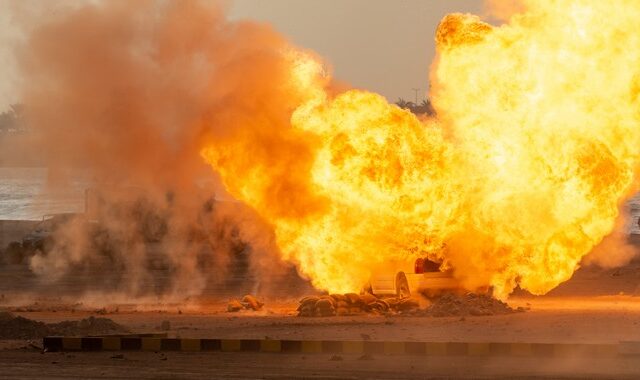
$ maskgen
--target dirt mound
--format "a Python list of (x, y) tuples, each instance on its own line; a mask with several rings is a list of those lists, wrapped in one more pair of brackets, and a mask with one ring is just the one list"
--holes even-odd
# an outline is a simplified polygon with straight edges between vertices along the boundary
[(35, 321), (6, 312), (0, 312), (0, 339), (30, 339), (39, 338), (50, 334), (50, 328), (44, 323)]
[(429, 316), (439, 317), (454, 316), (483, 316), (508, 314), (520, 311), (512, 308), (507, 304), (488, 295), (482, 294), (468, 293), (464, 295), (446, 294), (432, 300), (433, 303), (426, 309), (422, 313)]
[(65, 321), (48, 325), (53, 335), (71, 336), (78, 335), (102, 335), (126, 333), (130, 331), (123, 326), (118, 324), (112, 320), (107, 318), (96, 318), (92, 316), (88, 318), (77, 321)]
[(47, 324), (29, 319), (6, 312), (0, 312), (0, 339), (35, 339), (50, 335), (76, 336), (85, 335), (102, 335), (124, 333), (130, 332), (124, 326), (120, 325), (109, 319), (91, 317), (77, 321), (65, 321), (53, 324)]

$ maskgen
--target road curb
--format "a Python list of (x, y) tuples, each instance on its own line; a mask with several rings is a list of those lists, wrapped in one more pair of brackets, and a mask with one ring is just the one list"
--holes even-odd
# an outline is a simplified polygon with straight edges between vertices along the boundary
[(408, 342), (301, 340), (244, 339), (202, 339), (180, 338), (111, 336), (105, 337), (69, 337), (52, 336), (43, 338), (43, 346), (49, 352), (68, 351), (170, 351), (193, 352), (254, 352), (277, 353), (296, 353), (311, 354), (315, 353), (336, 354), (368, 354), (391, 355), (440, 356), (500, 356), (523, 357), (555, 357), (578, 356), (611, 357), (629, 355), (640, 355), (640, 342), (622, 342), (618, 344), (575, 344), (553, 343), (489, 343), (467, 342)]

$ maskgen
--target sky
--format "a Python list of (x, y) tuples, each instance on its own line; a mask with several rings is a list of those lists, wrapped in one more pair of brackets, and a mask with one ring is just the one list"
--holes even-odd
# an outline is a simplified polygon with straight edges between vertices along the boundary
[(231, 5), (230, 18), (247, 18), (268, 22), (298, 45), (316, 51), (332, 65), (336, 77), (358, 88), (362, 88), (382, 94), (392, 101), (402, 98), (414, 102), (415, 94), (414, 88), (419, 88), (418, 101), (422, 100), (428, 90), (428, 72), (435, 53), (434, 38), (436, 27), (444, 15), (454, 12), (482, 14), (483, 2), (479, 0), (237, 0)]
[(17, 72), (12, 54), (12, 42), (17, 38), (18, 32), (12, 23), (10, 14), (7, 10), (8, 6), (7, 0), (0, 0), (0, 113), (8, 109), (9, 105), (17, 102), (15, 88), (17, 84), (16, 76)]
[[(229, 6), (229, 17), (233, 19), (250, 19), (270, 24), (297, 45), (316, 51), (331, 65), (336, 78), (357, 87), (380, 93), (393, 102), (401, 98), (411, 101), (415, 100), (416, 93), (413, 89), (418, 88), (418, 102), (424, 98), (428, 90), (428, 72), (435, 53), (434, 42), (434, 32), (441, 18), (447, 13), (456, 12), (482, 13), (482, 0), (231, 0)], [(17, 69), (12, 58), (11, 44), (19, 35), (7, 9), (12, 2), (24, 0), (0, 0), (0, 112), (19, 100), (15, 90), (18, 84)], [(49, 4), (43, 0), (32, 1), (35, 5)], [(96, 0), (74, 0), (78, 3)]]

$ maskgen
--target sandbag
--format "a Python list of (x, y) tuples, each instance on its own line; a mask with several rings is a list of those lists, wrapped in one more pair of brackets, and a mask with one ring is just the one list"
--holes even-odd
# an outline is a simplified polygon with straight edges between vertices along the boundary
[(358, 294), (352, 293), (348, 293), (344, 295), (346, 297), (349, 304), (354, 305), (359, 305), (363, 303), (362, 299), (361, 298)]
[(230, 312), (237, 312), (243, 309), (244, 308), (242, 304), (237, 300), (232, 300), (228, 303), (227, 307), (227, 311)]
[(378, 298), (373, 295), (374, 294), (369, 293), (365, 293), (360, 296), (360, 297), (363, 303), (367, 305), (376, 301)]
[(245, 295), (242, 300), (242, 303), (245, 308), (254, 310), (255, 311), (260, 310), (264, 304), (256, 299), (256, 298), (250, 295)]

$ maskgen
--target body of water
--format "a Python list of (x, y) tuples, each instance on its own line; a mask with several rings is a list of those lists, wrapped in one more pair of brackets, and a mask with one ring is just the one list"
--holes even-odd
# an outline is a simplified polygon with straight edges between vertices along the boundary
[[(79, 177), (66, 182), (66, 186), (53, 186), (48, 184), (48, 178), (49, 174), (47, 168), (0, 168), (0, 219), (29, 220), (39, 220), (47, 214), (70, 212), (80, 212), (84, 210), (84, 193), (86, 188), (90, 186), (90, 181)], [(630, 233), (640, 234), (640, 227), (637, 222), (640, 217), (640, 193), (628, 202), (627, 207), (630, 217), (628, 223), (628, 229)]]
[(63, 186), (50, 185), (48, 179), (49, 173), (47, 168), (0, 168), (0, 220), (41, 220), (44, 215), (57, 213), (74, 212), (82, 212), (84, 208), (85, 190), (89, 185), (89, 181), (77, 179), (72, 179)]

